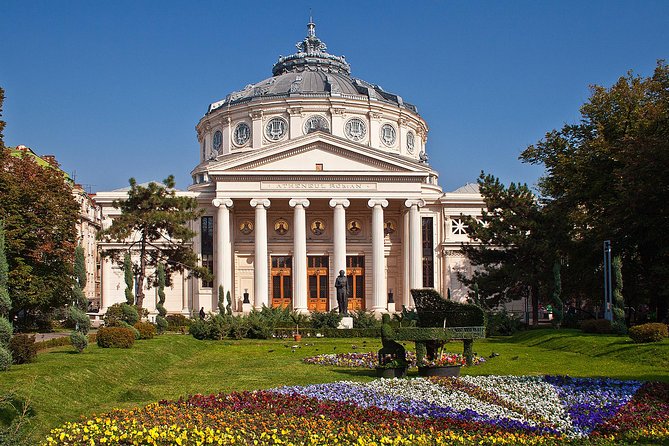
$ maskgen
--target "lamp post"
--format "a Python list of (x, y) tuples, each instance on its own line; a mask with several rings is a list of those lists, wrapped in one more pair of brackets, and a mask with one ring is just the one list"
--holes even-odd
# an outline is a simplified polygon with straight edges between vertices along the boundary
[(611, 261), (611, 240), (607, 240), (603, 242), (604, 266), (604, 286), (605, 310), (604, 315), (605, 319), (611, 321), (613, 320), (612, 307), (612, 284)]

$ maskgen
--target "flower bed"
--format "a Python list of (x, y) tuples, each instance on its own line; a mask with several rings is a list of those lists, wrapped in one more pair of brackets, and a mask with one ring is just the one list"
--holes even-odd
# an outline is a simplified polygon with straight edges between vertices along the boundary
[[(359, 353), (326, 354), (305, 358), (304, 362), (310, 364), (356, 368), (359, 367), (374, 369), (378, 364), (378, 357), (376, 352)], [(450, 353), (444, 353), (441, 359), (433, 362), (423, 364), (428, 366), (445, 365), (458, 365), (466, 366), (466, 360), (464, 356), (460, 354)], [(409, 367), (416, 367), (416, 354), (412, 351), (406, 351), (406, 357)], [(485, 358), (476, 355), (473, 360), (473, 365), (478, 365), (485, 362)]]
[[(315, 445), (344, 444), (411, 445), (535, 444), (540, 445), (576, 444), (617, 444), (641, 441), (656, 444), (669, 442), (669, 385), (639, 382), (555, 377), (489, 377), (377, 380), (367, 383), (346, 382), (278, 388), (271, 390), (202, 396), (198, 395), (176, 401), (165, 401), (130, 410), (117, 410), (54, 429), (43, 444), (50, 445), (140, 444), (144, 445), (255, 444)], [(591, 416), (584, 420), (585, 407)]]

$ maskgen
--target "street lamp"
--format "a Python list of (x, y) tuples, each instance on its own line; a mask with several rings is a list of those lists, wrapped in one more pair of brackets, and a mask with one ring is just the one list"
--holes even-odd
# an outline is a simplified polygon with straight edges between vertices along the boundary
[(613, 320), (612, 307), (612, 287), (611, 252), (611, 240), (607, 240), (603, 242), (604, 264), (604, 287), (605, 309), (604, 315), (605, 319), (611, 321)]

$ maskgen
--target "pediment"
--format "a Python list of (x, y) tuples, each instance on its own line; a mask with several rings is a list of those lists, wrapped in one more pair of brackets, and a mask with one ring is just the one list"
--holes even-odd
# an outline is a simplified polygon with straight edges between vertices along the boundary
[(317, 165), (322, 165), (322, 171), (330, 173), (342, 172), (361, 173), (402, 172), (407, 173), (411, 172), (422, 173), (430, 169), (412, 162), (401, 159), (395, 156), (365, 147), (348, 145), (329, 135), (324, 135), (317, 137), (307, 137), (292, 141), (288, 144), (282, 146), (260, 150), (229, 160), (224, 159), (209, 168), (210, 174), (234, 171), (265, 172), (269, 173), (292, 172), (313, 172), (317, 170)]

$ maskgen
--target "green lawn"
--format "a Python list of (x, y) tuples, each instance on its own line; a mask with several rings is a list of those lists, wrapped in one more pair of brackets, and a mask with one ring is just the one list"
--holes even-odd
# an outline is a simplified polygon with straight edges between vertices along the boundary
[[(100, 413), (115, 407), (129, 407), (195, 393), (213, 393), (342, 380), (370, 380), (375, 376), (371, 370), (324, 367), (302, 364), (301, 358), (324, 353), (377, 350), (381, 345), (379, 339), (303, 339), (299, 348), (293, 349), (294, 341), (199, 341), (185, 335), (164, 335), (152, 340), (137, 342), (131, 350), (101, 349), (93, 345), (82, 354), (74, 354), (71, 347), (63, 347), (40, 353), (35, 363), (13, 367), (0, 375), (0, 393), (14, 391), (23, 399), (30, 399), (34, 413), (33, 422), (35, 438), (42, 438), (51, 428), (85, 414)], [(513, 337), (478, 340), (473, 348), (478, 354), (489, 357), (493, 351), (500, 354), (483, 365), (462, 371), (467, 374), (565, 374), (584, 377), (599, 376), (633, 379), (669, 381), (669, 339), (657, 344), (635, 345), (625, 337), (589, 335), (570, 330), (556, 331), (547, 329), (525, 332)], [(461, 342), (452, 342), (450, 350), (461, 351)]]

